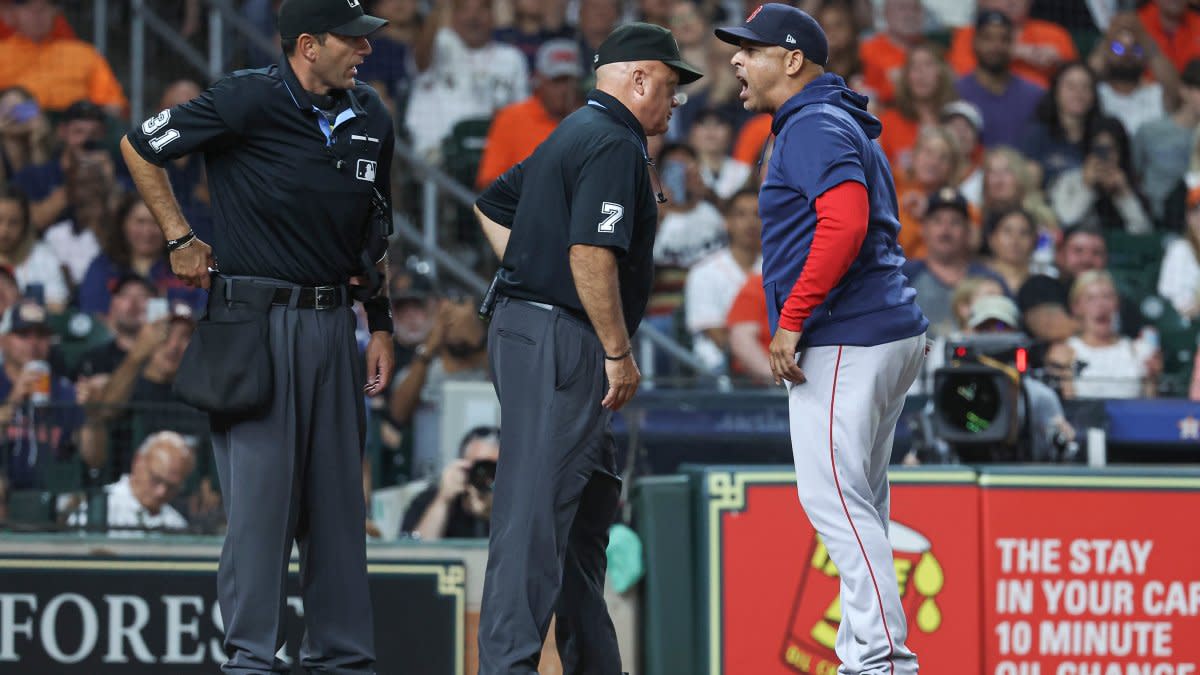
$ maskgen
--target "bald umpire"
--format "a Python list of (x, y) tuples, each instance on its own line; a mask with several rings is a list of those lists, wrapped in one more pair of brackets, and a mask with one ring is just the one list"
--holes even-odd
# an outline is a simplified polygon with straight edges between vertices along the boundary
[[(190, 284), (211, 289), (207, 311), (193, 336), (175, 383), (182, 398), (210, 412), (214, 449), (228, 522), (218, 575), (219, 603), (225, 629), (226, 673), (291, 672), (275, 655), (284, 640), (285, 579), (293, 541), (298, 542), (306, 634), (299, 657), (307, 673), (374, 673), (373, 619), (367, 585), (361, 461), (364, 437), (364, 396), (386, 391), (392, 368), (391, 319), (380, 272), (391, 222), (389, 179), (393, 123), (375, 90), (355, 80), (356, 68), (372, 52), (367, 36), (386, 24), (347, 0), (286, 0), (278, 19), (284, 55), (276, 66), (233, 73), (194, 100), (155, 115), (130, 132), (121, 147), (138, 188), (166, 235), (173, 272)], [(213, 246), (196, 238), (179, 210), (162, 165), (195, 151), (203, 154), (216, 215)], [(364, 301), (371, 333), (365, 366), (355, 340), (354, 298)]]
[(496, 180), (477, 201), (476, 213), (489, 240), (502, 262), (495, 286), (498, 299), (489, 331), (490, 366), (501, 407), (501, 456), (496, 477), (489, 554), (479, 631), (480, 675), (534, 675), (552, 614), (557, 617), (556, 640), (566, 674), (615, 675), (622, 672), (615, 634), (603, 598), (608, 530), (616, 513), (620, 489), (610, 428), (610, 415), (633, 397), (640, 379), (630, 340), (641, 320), (651, 287), (658, 201), (664, 201), (647, 152), (647, 137), (666, 132), (678, 85), (698, 80), (702, 73), (682, 61), (672, 33), (657, 26), (634, 22), (615, 29), (595, 55), (597, 83), (583, 107), (566, 118), (532, 155)]

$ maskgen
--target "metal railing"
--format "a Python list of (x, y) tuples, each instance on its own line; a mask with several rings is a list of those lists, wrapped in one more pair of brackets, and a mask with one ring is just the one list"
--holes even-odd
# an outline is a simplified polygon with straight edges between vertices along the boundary
[[(437, 241), (439, 204), (443, 192), (458, 205), (469, 208), (473, 205), (477, 195), (416, 154), (410, 147), (397, 141), (394, 157), (408, 168), (421, 183), (422, 205), (422, 227), (419, 232), (403, 214), (395, 213), (397, 234), (408, 243), (419, 248), (436, 266), (459, 282), (481, 294), (485, 291), (489, 284), (474, 271), (440, 248)], [(638, 329), (637, 335), (639, 362), (648, 389), (654, 386), (654, 367), (656, 350), (689, 369), (696, 376), (714, 382), (718, 389), (726, 391), (732, 388), (730, 377), (712, 373), (692, 352), (667, 335), (645, 321)]]
[[(147, 33), (161, 39), (164, 47), (175, 52), (190, 66), (212, 82), (228, 70), (228, 34), (231, 29), (238, 40), (264, 52), (271, 53), (277, 47), (239, 13), (229, 0), (205, 0), (208, 22), (207, 54), (192, 46), (143, 0), (130, 0), (130, 32), (128, 44), (130, 63), (129, 78), (131, 120), (141, 120), (147, 115)], [(435, 271), (480, 294), (486, 290), (488, 283), (469, 266), (446, 251), (439, 243), (439, 217), (444, 206), (471, 208), (477, 196), (473, 191), (421, 157), (403, 142), (397, 142), (394, 156), (397, 167), (402, 167), (420, 186), (419, 227), (402, 214), (396, 213), (397, 237), (417, 249), (429, 260)], [(732, 388), (728, 376), (712, 374), (692, 352), (649, 324), (643, 324), (638, 331), (638, 355), (648, 386), (653, 386), (655, 353), (663, 354), (701, 379), (713, 381), (722, 391)], [(94, 0), (94, 45), (104, 54), (109, 49), (108, 22), (115, 0)]]

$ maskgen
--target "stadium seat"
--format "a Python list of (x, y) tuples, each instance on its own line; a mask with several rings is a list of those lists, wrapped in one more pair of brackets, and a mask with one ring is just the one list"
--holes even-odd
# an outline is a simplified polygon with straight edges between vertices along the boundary
[(78, 491), (82, 489), (85, 470), (82, 462), (77, 455), (64, 459), (54, 459), (47, 461), (39, 467), (43, 489), (56, 494)]
[(477, 172), (491, 122), (491, 118), (471, 118), (456, 123), (443, 143), (443, 168), (451, 176), (464, 185), (470, 187), (474, 185)]
[(1164, 255), (1165, 237), (1158, 233), (1139, 235), (1129, 234), (1122, 231), (1110, 231), (1105, 233), (1108, 251), (1108, 268), (1116, 283), (1119, 292), (1123, 295), (1140, 300), (1155, 293), (1162, 259)]
[(53, 493), (47, 491), (32, 489), (34, 490), (16, 490), (9, 495), (8, 508), (8, 518), (10, 526), (18, 528), (44, 528), (53, 524), (55, 506)]
[(1186, 396), (1198, 343), (1200, 339), (1200, 321), (1190, 321), (1180, 316), (1169, 302), (1158, 299), (1163, 308), (1152, 321), (1159, 334), (1164, 366), (1162, 382), (1162, 390), (1170, 395)]

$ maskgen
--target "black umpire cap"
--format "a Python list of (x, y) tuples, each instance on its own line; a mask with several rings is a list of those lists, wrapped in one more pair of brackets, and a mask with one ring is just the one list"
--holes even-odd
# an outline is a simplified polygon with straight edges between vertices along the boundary
[(714, 33), (720, 40), (737, 46), (744, 40), (756, 43), (781, 47), (788, 50), (801, 50), (807, 60), (822, 66), (827, 64), (829, 51), (827, 37), (818, 22), (806, 12), (784, 4), (774, 2), (761, 5), (750, 14), (742, 25), (715, 29)]
[(362, 0), (285, 0), (279, 11), (278, 26), (281, 39), (294, 40), (304, 33), (315, 35), (327, 33), (351, 37), (363, 37), (371, 34), (388, 24), (386, 20), (365, 14), (361, 4)]
[(699, 79), (704, 75), (701, 71), (682, 60), (677, 42), (670, 31), (660, 26), (638, 22), (632, 22), (616, 28), (598, 48), (593, 60), (595, 68), (612, 63), (639, 61), (660, 61), (678, 72), (680, 84), (688, 84)]

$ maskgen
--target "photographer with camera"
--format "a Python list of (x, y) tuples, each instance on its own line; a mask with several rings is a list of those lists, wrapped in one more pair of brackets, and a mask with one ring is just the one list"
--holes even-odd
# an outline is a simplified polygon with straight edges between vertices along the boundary
[(1153, 224), (1138, 188), (1139, 183), (1133, 167), (1132, 153), (1128, 133), (1118, 120), (1111, 118), (1102, 118), (1089, 133), (1085, 141), (1085, 158), (1081, 167), (1064, 172), (1051, 187), (1048, 194), (1052, 208), (1063, 226), (1073, 226), (1083, 223), (1094, 224), (1102, 230), (1123, 230), (1131, 234), (1143, 234), (1152, 231)]
[(1029, 339), (1019, 332), (1020, 315), (1016, 304), (1005, 295), (987, 295), (979, 298), (973, 303), (964, 336), (949, 341), (947, 361), (950, 365), (935, 377), (935, 390), (924, 413), (923, 425), (927, 443), (943, 461), (979, 462), (984, 461), (1025, 461), (1048, 462), (1071, 460), (1078, 452), (1074, 429), (1066, 419), (1061, 402), (1052, 388), (1027, 372)]
[(406, 511), (401, 530), (416, 539), (431, 541), (448, 538), (485, 538), (489, 536), (492, 505), (492, 492), (499, 455), (500, 431), (498, 427), (482, 426), (469, 430), (459, 444), (459, 459), (444, 469), (438, 482), (431, 485), (414, 499)]

